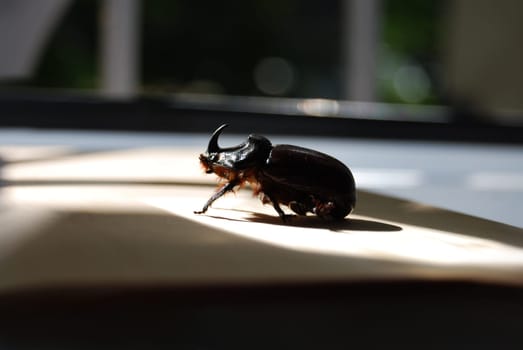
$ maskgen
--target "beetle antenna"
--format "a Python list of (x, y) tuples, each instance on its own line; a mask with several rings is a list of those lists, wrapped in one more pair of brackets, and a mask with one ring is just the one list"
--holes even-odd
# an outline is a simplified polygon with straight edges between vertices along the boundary
[(210, 153), (220, 152), (222, 150), (221, 149), (218, 144), (218, 138), (224, 128), (228, 126), (228, 124), (224, 124), (217, 128), (213, 133), (209, 142), (207, 152)]

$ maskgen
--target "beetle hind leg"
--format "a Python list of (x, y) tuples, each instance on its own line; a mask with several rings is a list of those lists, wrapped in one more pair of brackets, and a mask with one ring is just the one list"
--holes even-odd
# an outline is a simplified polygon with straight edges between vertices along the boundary
[(296, 201), (292, 201), (290, 202), (289, 202), (288, 206), (291, 210), (297, 214), (302, 216), (306, 215), (309, 210), (310, 212), (310, 210), (307, 206), (302, 203)]
[(336, 213), (336, 206), (334, 202), (328, 202), (322, 203), (318, 203), (313, 209), (313, 213), (317, 215), (319, 217), (323, 219), (332, 220), (337, 218)]

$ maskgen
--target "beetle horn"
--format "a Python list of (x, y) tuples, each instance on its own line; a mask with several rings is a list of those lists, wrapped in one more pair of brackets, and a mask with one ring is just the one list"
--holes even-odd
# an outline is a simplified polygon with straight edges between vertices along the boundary
[(228, 126), (227, 124), (224, 124), (214, 131), (209, 142), (207, 152), (210, 153), (216, 153), (221, 151), (221, 149), (218, 145), (218, 138), (224, 128)]

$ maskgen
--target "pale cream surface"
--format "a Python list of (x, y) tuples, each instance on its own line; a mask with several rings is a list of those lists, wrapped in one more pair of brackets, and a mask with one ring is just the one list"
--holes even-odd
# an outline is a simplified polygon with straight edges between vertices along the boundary
[[(314, 216), (296, 217), (284, 224), (270, 205), (264, 205), (246, 189), (217, 200), (205, 215), (196, 215), (192, 211), (199, 210), (214, 191), (215, 176), (201, 173), (196, 151), (162, 148), (132, 150), (83, 155), (73, 155), (60, 159), (8, 164), (4, 169), (4, 177), (14, 184), (0, 189), (0, 290), (53, 286), (114, 285), (198, 285), (272, 283), (411, 279), (464, 280), (523, 284), (523, 232), (518, 228), (379, 195), (360, 191), (356, 212), (341, 223), (326, 222)], [(115, 184), (123, 179), (127, 184)]]

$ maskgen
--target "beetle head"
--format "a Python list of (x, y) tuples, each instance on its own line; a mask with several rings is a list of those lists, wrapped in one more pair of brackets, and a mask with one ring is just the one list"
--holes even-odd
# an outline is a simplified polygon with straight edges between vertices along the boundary
[(228, 126), (227, 124), (222, 124), (219, 128), (215, 130), (210, 139), (207, 149), (205, 153), (200, 154), (199, 159), (202, 166), (203, 166), (206, 173), (213, 173), (213, 166), (219, 159), (219, 154), (222, 150), (218, 144), (218, 138), (224, 128)]
[(257, 135), (250, 135), (246, 141), (236, 146), (223, 148), (218, 145), (218, 138), (227, 124), (223, 124), (214, 132), (210, 139), (206, 152), (200, 155), (200, 161), (207, 174), (215, 172), (214, 166), (224, 167), (234, 171), (238, 171), (250, 168), (254, 168), (265, 164), (272, 148), (271, 142), (265, 137)]

